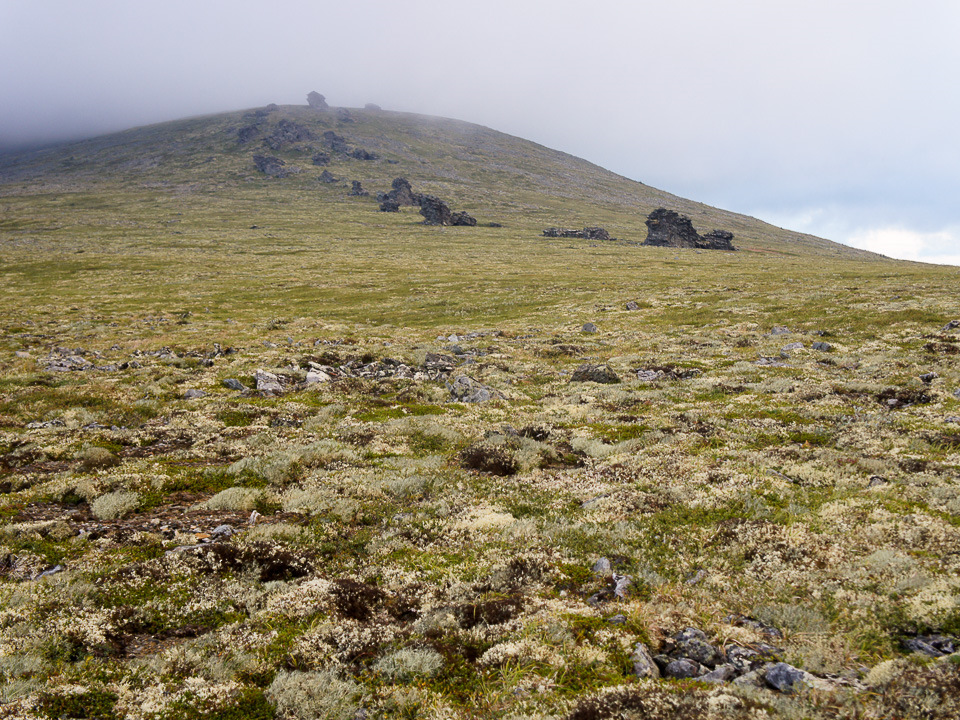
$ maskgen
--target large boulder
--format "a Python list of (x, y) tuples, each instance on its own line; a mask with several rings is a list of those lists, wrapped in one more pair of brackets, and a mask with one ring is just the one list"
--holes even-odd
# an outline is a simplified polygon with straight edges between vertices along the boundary
[(323, 141), (324, 145), (334, 152), (349, 153), (350, 149), (349, 146), (344, 138), (331, 130), (329, 130), (323, 133)]
[(690, 219), (674, 211), (663, 208), (658, 208), (649, 215), (646, 221), (648, 229), (648, 235), (643, 244), (649, 246), (705, 249), (736, 250), (732, 244), (733, 234), (727, 231), (714, 230), (702, 237), (694, 228)]
[(394, 202), (399, 206), (417, 206), (421, 204), (422, 197), (419, 193), (414, 193), (411, 185), (407, 179), (399, 176), (392, 181), (392, 189), (383, 196), (383, 200), (389, 200)]
[(327, 110), (329, 107), (323, 95), (315, 91), (311, 91), (307, 96), (308, 105), (312, 108), (319, 110)]
[(477, 225), (477, 220), (464, 211), (452, 213), (450, 224), (454, 226), (468, 226), (472, 227)]
[(420, 204), (420, 214), (425, 218), (424, 225), (451, 225), (453, 218), (452, 213), (448, 205), (435, 196), (429, 195), (423, 195)]

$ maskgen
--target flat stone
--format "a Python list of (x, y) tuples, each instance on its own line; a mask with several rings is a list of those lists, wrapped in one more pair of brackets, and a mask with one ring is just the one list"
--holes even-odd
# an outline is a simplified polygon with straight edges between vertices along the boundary
[(245, 386), (241, 382), (233, 378), (229, 378), (222, 381), (222, 385), (227, 388), (235, 390), (244, 390)]
[(782, 326), (774, 326), (771, 330), (769, 334), (772, 335), (790, 334), (792, 332), (789, 328)]
[(207, 393), (201, 390), (197, 389), (189, 389), (184, 393), (183, 398), (186, 399), (195, 399), (205, 397), (207, 396)]
[(780, 349), (782, 353), (787, 353), (805, 348), (802, 342), (795, 342), (787, 345)]
[(803, 683), (806, 673), (801, 670), (783, 662), (778, 662), (769, 667), (764, 674), (764, 678), (767, 684), (774, 689), (784, 693), (791, 693), (796, 688), (800, 687)]
[(666, 666), (664, 674), (667, 677), (677, 679), (684, 679), (697, 678), (703, 674), (703, 670), (700, 664), (690, 659), (683, 658), (678, 660), (673, 660)]
[(318, 371), (312, 370), (307, 372), (305, 383), (309, 386), (314, 384), (330, 382), (332, 378), (330, 375), (323, 371)]

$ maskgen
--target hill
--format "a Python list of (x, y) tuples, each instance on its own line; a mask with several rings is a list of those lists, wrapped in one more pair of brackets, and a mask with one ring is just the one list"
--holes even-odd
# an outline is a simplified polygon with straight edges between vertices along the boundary
[[(455, 717), (956, 718), (960, 681), (960, 323), (956, 303), (957, 269), (891, 261), (675, 197), (547, 148), (467, 123), (371, 110), (328, 111), (285, 106), (185, 120), (0, 158), (0, 717), (248, 718)], [(689, 215), (697, 231), (731, 230), (738, 253), (641, 246), (647, 213), (660, 206)], [(380, 213), (374, 196), (399, 176), (478, 219), (477, 227), (425, 227), (414, 208)], [(616, 240), (543, 237), (545, 227), (604, 226)], [(349, 195), (354, 180), (372, 195)]]

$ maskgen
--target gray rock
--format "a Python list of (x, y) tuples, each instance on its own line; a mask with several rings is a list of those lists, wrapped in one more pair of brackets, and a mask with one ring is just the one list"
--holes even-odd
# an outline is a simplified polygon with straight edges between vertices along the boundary
[(790, 334), (792, 332), (789, 328), (782, 326), (774, 326), (771, 330), (769, 334), (772, 335)]
[(793, 692), (795, 688), (799, 688), (803, 683), (806, 673), (803, 671), (783, 662), (778, 662), (767, 668), (764, 674), (764, 678), (767, 684), (774, 689), (784, 693), (789, 693)]
[(946, 325), (941, 328), (941, 332), (949, 332), (955, 329), (960, 328), (960, 319), (950, 320)]
[(641, 369), (636, 372), (637, 379), (642, 382), (654, 382), (663, 379), (666, 375), (663, 371), (646, 369)]
[(459, 376), (451, 383), (447, 383), (447, 387), (450, 392), (452, 400), (456, 402), (473, 403), (485, 402), (495, 398), (502, 398), (502, 394), (466, 376)]
[(258, 369), (255, 374), (256, 388), (258, 391), (279, 394), (283, 393), (283, 387), (277, 375)]
[(233, 378), (229, 378), (222, 381), (222, 385), (228, 389), (239, 390), (241, 391), (245, 389), (245, 386), (238, 380)]
[(327, 110), (329, 106), (326, 101), (324, 96), (312, 90), (307, 96), (308, 105), (312, 108), (319, 110)]
[(205, 397), (207, 396), (207, 393), (201, 390), (197, 389), (189, 389), (184, 393), (183, 398), (186, 399), (195, 399)]
[(706, 635), (700, 630), (693, 628), (688, 628), (675, 636), (676, 646), (675, 654), (695, 661), (702, 665), (713, 668), (722, 661), (722, 653), (714, 646), (707, 642)]
[(221, 524), (214, 529), (211, 533), (211, 538), (215, 540), (228, 539), (235, 533), (234, 528), (228, 524)]
[(764, 673), (764, 668), (753, 670), (743, 674), (733, 680), (733, 684), (749, 687), (755, 687), (759, 688), (764, 686), (764, 681), (763, 677)]
[(640, 678), (651, 678), (655, 679), (660, 677), (661, 673), (650, 652), (648, 647), (643, 643), (637, 643), (633, 654), (631, 658), (635, 675)]
[(947, 423), (956, 424), (960, 424), (960, 416), (947, 416), (944, 421)]
[(25, 351), (15, 351), (15, 355), (17, 358), (26, 359), (30, 359), (31, 357), (30, 353), (29, 353)]
[(38, 579), (60, 573), (66, 569), (64, 566), (58, 564), (54, 567), (50, 569), (44, 571), (38, 574), (35, 579)]
[(260, 172), (275, 178), (284, 178), (296, 173), (300, 172), (299, 168), (293, 167), (287, 167), (285, 161), (279, 158), (272, 156), (254, 155), (253, 160), (255, 165)]
[(936, 379), (940, 377), (936, 372), (930, 372), (919, 375), (919, 379), (926, 384), (930, 384)]
[(312, 370), (307, 372), (305, 383), (309, 386), (314, 384), (330, 382), (332, 378), (328, 373), (321, 370)]
[(627, 597), (629, 586), (631, 585), (632, 581), (631, 577), (614, 573), (612, 577), (615, 584), (614, 591), (614, 595), (620, 599), (624, 599)]
[(953, 392), (953, 396), (959, 399), (960, 399), (960, 388), (959, 388)]
[(627, 620), (626, 615), (618, 614), (608, 618), (607, 622), (616, 625), (622, 625), (626, 624)]
[(600, 558), (593, 564), (592, 571), (596, 574), (605, 576), (611, 574), (612, 568), (610, 561), (606, 558)]
[(781, 348), (781, 356), (785, 356), (794, 351), (803, 349), (804, 347), (803, 343), (799, 342), (795, 342), (787, 345)]
[(598, 333), (598, 329), (595, 324), (591, 322), (586, 322), (582, 327), (582, 332), (590, 334)]
[(339, 178), (335, 177), (329, 170), (324, 170), (318, 178), (321, 182), (326, 183), (335, 183), (339, 182)]
[(727, 682), (736, 677), (736, 668), (731, 664), (724, 664), (718, 666), (712, 671), (697, 678), (699, 681), (717, 684)]
[(877, 475), (875, 475), (870, 477), (868, 485), (871, 488), (886, 485), (888, 482), (887, 478)]
[(819, 341), (813, 343), (811, 347), (815, 350), (822, 352), (830, 352), (833, 348), (831, 344), (826, 342)]
[(639, 309), (639, 304), (634, 301), (630, 301), (625, 304), (625, 309), (629, 311), (635, 311)]
[(369, 196), (369, 192), (363, 189), (362, 185), (360, 181), (353, 180), (351, 189), (347, 195), (353, 196), (364, 197)]
[(739, 646), (727, 646), (725, 649), (726, 656), (729, 662), (741, 673), (751, 670), (760, 659), (759, 653), (752, 649)]
[(620, 383), (621, 381), (618, 375), (606, 365), (600, 365), (584, 364), (577, 368), (573, 373), (571, 377), (571, 382), (594, 382), (604, 384), (611, 384)]
[(667, 677), (677, 679), (685, 679), (696, 678), (704, 674), (704, 670), (699, 663), (689, 659), (682, 658), (668, 663), (663, 674)]

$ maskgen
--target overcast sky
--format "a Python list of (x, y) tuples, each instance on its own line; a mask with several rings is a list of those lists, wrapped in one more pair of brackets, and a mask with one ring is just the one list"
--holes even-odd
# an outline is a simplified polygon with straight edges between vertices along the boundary
[(960, 264), (960, 0), (509, 0), (271, 1), (229, 0), (0, 0), (0, 147), (96, 134), (186, 116), (278, 103), (305, 103), (306, 92), (317, 89), (334, 105), (359, 106), (373, 101), (388, 109), (421, 112), (473, 121), (578, 155), (631, 178), (697, 200), (894, 257)]

